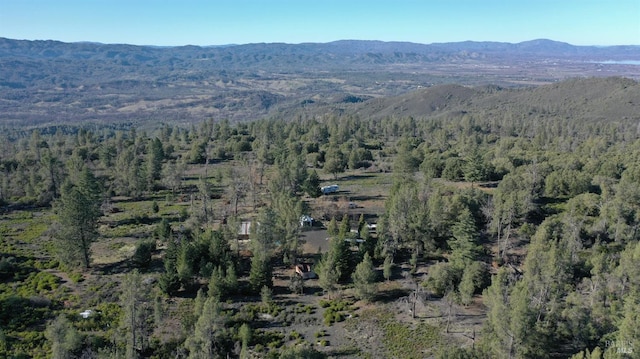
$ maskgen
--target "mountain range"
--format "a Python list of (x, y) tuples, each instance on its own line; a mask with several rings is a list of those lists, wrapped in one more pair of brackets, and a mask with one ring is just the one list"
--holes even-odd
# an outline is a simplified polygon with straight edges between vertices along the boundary
[(569, 78), (602, 77), (614, 76), (640, 79), (640, 68), (633, 61), (640, 61), (640, 46), (579, 46), (543, 39), (514, 44), (494, 42), (469, 42), (430, 44), (348, 40), (324, 43), (283, 44), (279, 43), (199, 47), (195, 46), (161, 47), (90, 43), (66, 43), (55, 41), (31, 41), (0, 38), (0, 125), (36, 125), (85, 121), (111, 122), (116, 121), (190, 123), (213, 117), (241, 121), (308, 111), (318, 114), (349, 106), (355, 108), (371, 101), (384, 102), (384, 98), (398, 96), (442, 84), (473, 86), (495, 85), (507, 89), (549, 84)]

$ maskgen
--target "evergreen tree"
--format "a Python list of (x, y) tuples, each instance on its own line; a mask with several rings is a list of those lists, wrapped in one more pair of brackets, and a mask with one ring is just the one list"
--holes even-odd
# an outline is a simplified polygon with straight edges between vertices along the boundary
[(349, 215), (345, 213), (340, 223), (338, 231), (338, 238), (343, 239), (348, 239), (350, 235), (350, 232), (351, 228)]
[(321, 288), (325, 291), (331, 294), (336, 290), (341, 276), (341, 273), (336, 265), (335, 258), (327, 253), (325, 253), (320, 261), (316, 267), (317, 273), (319, 278), (318, 282)]
[(164, 158), (164, 154), (163, 147), (161, 141), (157, 138), (150, 141), (147, 154), (147, 166), (146, 170), (147, 180), (147, 186), (149, 189), (153, 189), (155, 185), (156, 181), (160, 180), (161, 176), (162, 166), (162, 162)]
[(369, 301), (375, 296), (376, 290), (375, 280), (377, 276), (371, 259), (368, 253), (365, 253), (364, 257), (361, 263), (358, 264), (352, 276), (356, 293), (359, 298)]
[(220, 267), (216, 267), (212, 272), (211, 276), (209, 280), (208, 289), (208, 297), (214, 297), (219, 301), (223, 299), (226, 294), (226, 287), (225, 276), (223, 272)]
[(316, 171), (314, 170), (309, 172), (307, 177), (303, 184), (303, 189), (311, 198), (316, 198), (322, 195), (320, 188), (320, 179)]
[(249, 282), (251, 289), (254, 293), (258, 293), (261, 289), (261, 288), (266, 286), (269, 287), (273, 286), (272, 275), (272, 266), (268, 257), (263, 254), (259, 253), (255, 253), (251, 260), (251, 267), (249, 277)]
[(338, 226), (337, 221), (335, 217), (332, 217), (327, 227), (327, 231), (329, 236), (333, 237), (338, 235)]
[(221, 311), (220, 303), (215, 298), (208, 298), (204, 304), (201, 315), (198, 318), (195, 325), (193, 334), (187, 338), (184, 345), (189, 352), (188, 359), (209, 359), (213, 358), (224, 357), (224, 331), (226, 319)]
[(464, 161), (463, 170), (464, 177), (466, 181), (471, 182), (472, 186), (476, 183), (485, 179), (486, 177), (486, 171), (483, 159), (480, 153), (477, 148), (474, 148), (466, 157)]
[(233, 263), (229, 263), (227, 267), (225, 279), (225, 285), (227, 294), (235, 294), (238, 290), (238, 279), (234, 264), (233, 266)]
[(145, 349), (149, 344), (148, 339), (151, 333), (151, 327), (147, 319), (151, 313), (148, 295), (148, 289), (143, 286), (141, 274), (136, 269), (134, 271), (125, 275), (122, 284), (122, 292), (120, 299), (123, 314), (121, 318), (120, 329), (124, 331), (125, 337), (126, 359), (134, 359), (139, 357), (139, 353)]
[(480, 250), (480, 246), (476, 243), (477, 229), (472, 215), (468, 208), (464, 208), (458, 217), (456, 224), (452, 228), (453, 239), (448, 242), (452, 250), (450, 261), (455, 268), (461, 271), (478, 257)]
[(178, 248), (176, 243), (173, 239), (169, 239), (168, 247), (165, 253), (164, 262), (163, 262), (165, 271), (162, 274), (159, 279), (159, 286), (162, 291), (163, 292), (168, 295), (174, 295), (180, 288), (180, 280), (176, 268), (176, 264), (178, 252)]
[(287, 264), (295, 263), (300, 251), (300, 243), (299, 238), (300, 230), (300, 219), (303, 213), (303, 203), (299, 197), (294, 196), (289, 193), (278, 192), (272, 194), (272, 208), (275, 215), (275, 228), (276, 234), (279, 238), (283, 262)]
[(304, 280), (301, 275), (300, 275), (296, 273), (290, 276), (289, 288), (293, 294), (294, 293), (295, 293), (299, 295), (303, 295), (304, 293)]
[(82, 344), (80, 335), (67, 318), (62, 314), (48, 324), (45, 332), (45, 336), (51, 345), (52, 359), (70, 359), (75, 357), (73, 353), (80, 349)]
[(251, 328), (247, 323), (243, 323), (240, 327), (238, 333), (238, 335), (241, 341), (241, 352), (240, 357), (245, 359), (248, 355), (248, 348), (251, 342), (253, 333), (252, 332)]
[(184, 288), (188, 288), (192, 285), (193, 277), (196, 273), (196, 263), (195, 258), (197, 250), (192, 242), (183, 241), (179, 247), (178, 252), (176, 259), (175, 265), (175, 269), (180, 282)]
[(76, 185), (68, 183), (64, 186), (61, 197), (56, 204), (59, 228), (53, 235), (60, 259), (69, 266), (81, 265), (85, 268), (90, 268), (91, 250), (91, 244), (98, 238), (97, 223), (100, 216), (100, 192), (99, 185), (89, 169), (85, 168)]
[(393, 264), (393, 259), (392, 257), (389, 253), (385, 258), (383, 266), (383, 275), (384, 277), (387, 281), (391, 278), (392, 274)]
[(147, 188), (147, 181), (145, 180), (143, 168), (141, 166), (141, 161), (133, 148), (127, 147), (120, 152), (113, 170), (115, 192), (125, 195), (136, 197), (140, 196), (143, 191)]
[(146, 240), (137, 244), (135, 251), (131, 259), (135, 266), (142, 268), (147, 268), (151, 263), (153, 251), (157, 250), (156, 249), (156, 242), (153, 240)]
[(334, 179), (338, 179), (337, 178), (338, 173), (344, 172), (346, 165), (346, 161), (343, 152), (337, 148), (333, 147), (326, 153), (325, 157), (324, 170), (329, 173), (334, 175)]
[(278, 234), (276, 222), (276, 215), (272, 209), (267, 208), (260, 212), (255, 226), (252, 227), (251, 238), (251, 246), (253, 254), (251, 261), (251, 266), (249, 280), (251, 289), (254, 293), (258, 293), (263, 286), (271, 287), (273, 285), (272, 280), (272, 268), (271, 261), (275, 245), (276, 238)]
[(487, 284), (488, 278), (488, 273), (482, 263), (475, 261), (466, 266), (463, 271), (461, 280), (458, 289), (460, 296), (461, 303), (465, 305), (471, 304), (475, 293), (482, 290)]

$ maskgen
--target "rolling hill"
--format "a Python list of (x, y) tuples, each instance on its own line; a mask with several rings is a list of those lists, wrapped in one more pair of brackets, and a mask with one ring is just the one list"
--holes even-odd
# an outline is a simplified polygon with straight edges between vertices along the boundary
[(389, 116), (410, 116), (418, 118), (444, 116), (459, 116), (469, 113), (513, 113), (515, 109), (519, 115), (533, 118), (581, 118), (585, 120), (640, 120), (640, 82), (625, 78), (602, 78), (570, 79), (561, 82), (528, 88), (504, 88), (493, 86), (468, 87), (452, 84), (435, 86), (418, 90), (398, 96), (375, 99), (354, 106), (353, 111), (363, 118), (381, 118)]
[[(578, 46), (547, 40), (536, 40), (516, 44), (489, 42), (466, 42), (423, 45), (414, 43), (346, 40), (327, 43), (279, 44), (254, 44), (210, 47), (160, 47), (89, 43), (66, 43), (54, 41), (25, 41), (0, 38), (0, 122), (4, 125), (40, 125), (49, 123), (102, 122), (124, 121), (190, 123), (213, 117), (242, 121), (297, 112), (310, 109), (339, 107), (369, 99), (396, 96), (440, 84), (456, 84), (470, 86), (493, 84), (508, 88), (545, 84), (568, 78), (621, 76), (638, 79), (638, 66), (604, 62), (640, 59), (640, 46), (618, 46), (604, 47)], [(421, 109), (423, 115), (454, 104), (470, 94), (470, 90), (458, 88), (450, 99), (447, 94), (435, 95), (432, 104)], [(384, 101), (371, 103), (384, 107)], [(401, 105), (400, 113), (407, 110)]]

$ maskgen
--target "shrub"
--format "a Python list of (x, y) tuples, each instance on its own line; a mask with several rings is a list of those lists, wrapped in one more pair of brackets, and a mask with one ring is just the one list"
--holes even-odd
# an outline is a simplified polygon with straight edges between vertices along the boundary
[(60, 278), (47, 272), (38, 272), (32, 279), (35, 290), (39, 292), (57, 289), (59, 286)]
[(10, 277), (11, 275), (12, 277), (15, 270), (15, 258), (11, 257), (3, 257), (0, 261), (0, 278), (4, 279)]
[(440, 262), (432, 266), (425, 284), (436, 296), (444, 296), (446, 292), (454, 289), (459, 277), (454, 268), (448, 263)]
[(315, 359), (319, 359), (326, 358), (326, 355), (307, 345), (303, 344), (304, 345), (296, 345), (283, 348), (281, 353), (277, 357), (281, 359), (296, 359), (300, 358)]

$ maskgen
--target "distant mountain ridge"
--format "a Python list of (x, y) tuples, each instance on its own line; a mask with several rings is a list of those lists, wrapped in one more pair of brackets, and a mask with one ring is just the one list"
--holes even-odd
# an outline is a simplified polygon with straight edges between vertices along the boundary
[(62, 121), (112, 121), (136, 119), (189, 122), (215, 117), (243, 121), (295, 111), (300, 106), (320, 106), (363, 101), (367, 99), (398, 95), (437, 84), (452, 83), (474, 86), (492, 84), (508, 87), (538, 85), (573, 77), (598, 77), (619, 76), (639, 79), (639, 66), (598, 63), (608, 61), (640, 60), (640, 46), (578, 46), (542, 39), (518, 43), (472, 42), (422, 44), (399, 42), (344, 40), (326, 43), (304, 43), (300, 44), (264, 43), (207, 47), (194, 46), (164, 47), (90, 43), (66, 43), (52, 40), (34, 41), (0, 38), (0, 123), (40, 123)]
[(320, 55), (325, 54), (342, 55), (365, 54), (369, 53), (391, 55), (399, 53), (425, 55), (457, 53), (461, 51), (479, 51), (489, 54), (513, 55), (532, 54), (543, 54), (549, 56), (572, 56), (576, 55), (612, 58), (631, 56), (640, 56), (640, 45), (592, 46), (581, 46), (545, 39), (539, 39), (517, 43), (495, 42), (480, 42), (472, 41), (424, 44), (408, 42), (389, 42), (373, 40), (342, 40), (325, 43), (302, 43), (298, 44), (276, 43), (256, 43), (236, 45), (212, 46), (197, 46), (191, 45), (168, 47), (146, 46), (122, 44), (106, 44), (90, 42), (67, 43), (53, 40), (14, 40), (0, 37), (0, 57), (15, 56), (50, 58), (54, 57), (63, 58), (87, 59), (91, 56), (107, 56), (116, 52), (138, 52), (147, 56), (160, 58), (169, 51), (174, 57), (189, 59), (204, 55), (212, 56), (234, 52), (250, 54), (261, 53), (272, 53), (272, 55)]

